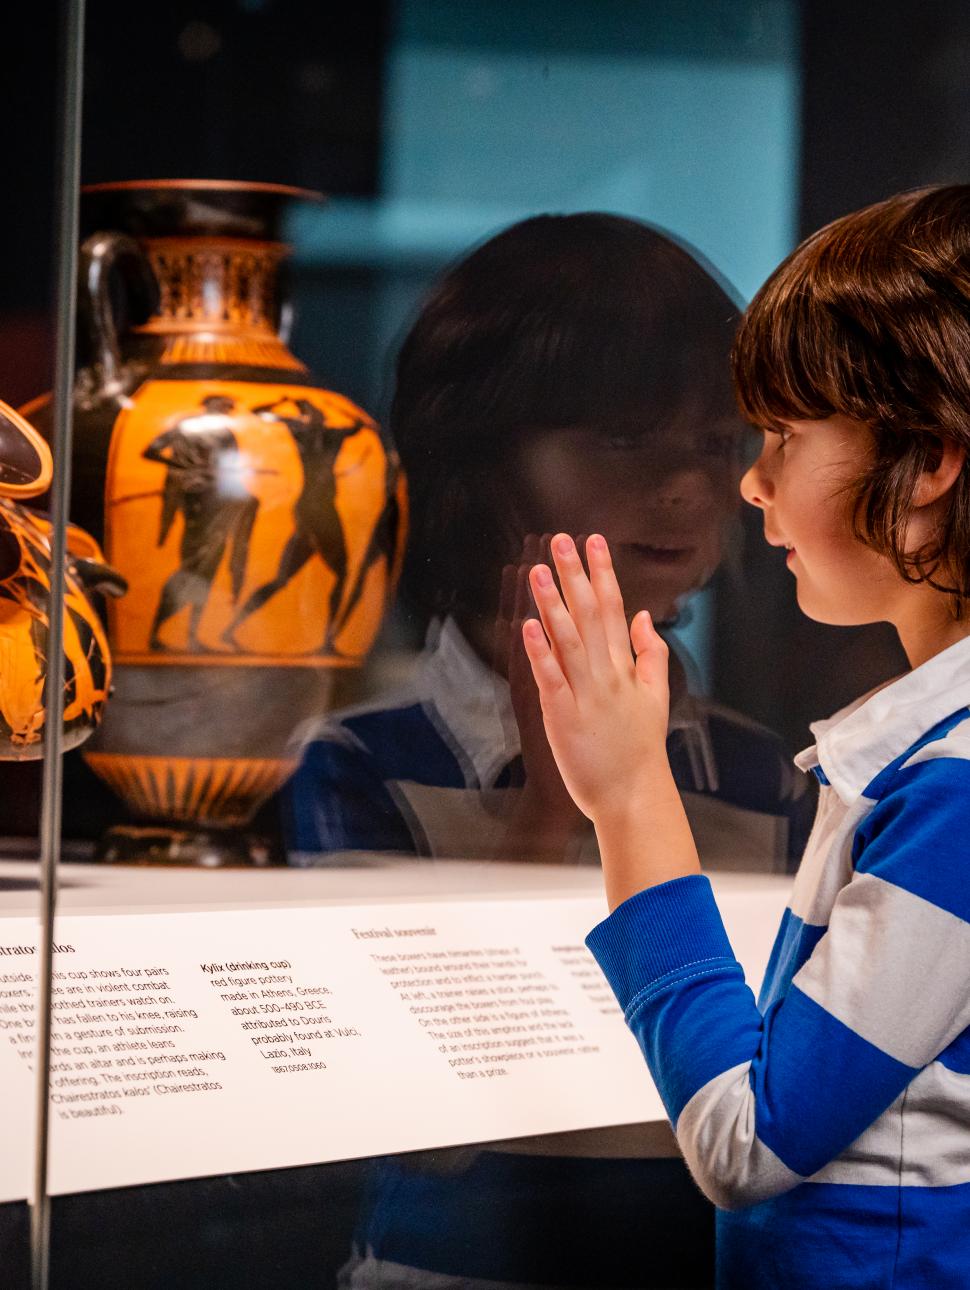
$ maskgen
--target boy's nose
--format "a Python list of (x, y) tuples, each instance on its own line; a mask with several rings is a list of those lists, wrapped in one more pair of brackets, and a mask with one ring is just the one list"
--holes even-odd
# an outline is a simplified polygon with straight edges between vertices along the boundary
[(682, 468), (665, 475), (657, 485), (654, 500), (662, 509), (678, 512), (686, 510), (701, 510), (710, 504), (712, 491), (711, 482), (707, 473), (699, 469)]
[(760, 469), (760, 458), (743, 475), (740, 482), (740, 490), (742, 498), (751, 505), (764, 509), (766, 505), (766, 500), (769, 489), (767, 480), (764, 474)]

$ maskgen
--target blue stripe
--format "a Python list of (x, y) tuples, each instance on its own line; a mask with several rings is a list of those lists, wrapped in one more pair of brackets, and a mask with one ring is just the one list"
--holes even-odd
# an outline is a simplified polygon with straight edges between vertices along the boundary
[(587, 935), (586, 944), (596, 958), (624, 1011), (630, 1008), (637, 993), (688, 964), (703, 964), (719, 960), (735, 963), (733, 954), (708, 877), (696, 874), (663, 882), (640, 892), (623, 902)]
[(721, 1290), (907, 1290), (966, 1290), (970, 1280), (970, 1183), (946, 1187), (881, 1187), (806, 1183), (784, 1194), (741, 1211), (717, 1213), (717, 1283)]
[(760, 1015), (749, 987), (745, 984), (739, 964), (718, 971), (685, 969), (682, 979), (672, 978), (667, 989), (657, 993), (629, 1022), (631, 1030), (639, 1042), (669, 1116), (675, 1127), (681, 1111), (699, 1089), (729, 1068), (748, 1062), (759, 1044)]
[(756, 1101), (756, 1130), (758, 1138), (795, 1172), (807, 1178), (840, 1154), (890, 1105), (918, 1071), (894, 1059), (853, 1031), (793, 985), (782, 1003), (773, 1006), (765, 1016), (763, 1041), (751, 1068), (751, 1082)]
[(412, 854), (418, 849), (406, 822), (382, 781), (363, 755), (335, 743), (315, 742), (306, 748), (300, 765), (283, 792), (283, 814), (288, 848), (299, 851), (326, 852), (363, 848), (381, 851), (401, 851)]
[(937, 1059), (941, 1065), (957, 1074), (970, 1075), (970, 1027), (963, 1032), (944, 1050), (940, 1053)]
[(929, 744), (944, 738), (952, 730), (970, 717), (970, 708), (963, 707), (940, 721), (929, 730), (902, 754), (891, 762), (879, 772), (863, 791), (863, 796), (872, 800), (879, 800), (885, 795), (900, 768), (916, 753)]
[(303, 750), (301, 764), (284, 791), (283, 815), (288, 848), (298, 851), (325, 852), (362, 849), (427, 855), (429, 848), (420, 823), (398, 805), (388, 785), (400, 781), (445, 788), (466, 788), (466, 774), (421, 703), (400, 708), (362, 713), (345, 719), (341, 729), (353, 737), (352, 745), (336, 731), (332, 739), (323, 738), (310, 742)]
[(952, 757), (930, 759), (898, 771), (884, 797), (872, 809), (856, 830), (853, 846), (853, 862), (858, 873), (869, 873), (895, 884), (970, 923), (970, 882), (968, 878), (968, 839), (970, 835), (970, 761)]
[(758, 1001), (759, 1008), (764, 1012), (786, 994), (793, 978), (805, 963), (826, 931), (826, 927), (807, 923), (787, 908), (783, 916), (781, 926), (772, 949)]
[[(717, 798), (746, 810), (776, 815), (785, 814), (792, 809), (794, 773), (780, 738), (768, 729), (743, 725), (714, 710), (705, 716), (718, 776)], [(667, 739), (667, 752), (675, 782), (682, 791), (697, 791), (688, 751), (687, 736), (683, 729), (674, 729)]]
[(671, 1120), (675, 1122), (684, 1106), (698, 1089), (726, 1069), (747, 1061), (757, 1049), (761, 1018), (741, 968), (734, 957), (707, 877), (692, 875), (653, 886), (626, 900), (589, 934), (586, 942), (610, 983), (647, 1060)]
[(455, 754), (442, 737), (422, 704), (418, 703), (406, 707), (360, 714), (345, 719), (342, 724), (365, 746), (372, 757), (375, 769), (383, 780), (398, 780), (445, 788), (478, 787), (477, 783), (469, 783)]

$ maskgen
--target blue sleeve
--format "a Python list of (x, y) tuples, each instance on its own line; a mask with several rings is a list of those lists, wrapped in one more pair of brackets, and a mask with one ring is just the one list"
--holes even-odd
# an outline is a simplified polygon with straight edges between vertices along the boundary
[(686, 1158), (705, 1193), (725, 1209), (751, 1204), (788, 1190), (834, 1160), (895, 1101), (915, 1075), (970, 1025), (970, 885), (966, 880), (965, 840), (970, 824), (970, 762), (937, 756), (902, 770), (857, 832), (856, 870), (835, 901), (828, 926), (784, 997), (761, 1015), (733, 954), (706, 877), (692, 876), (655, 886), (624, 902), (587, 940), (608, 978), (654, 1076)]
[(354, 747), (335, 738), (314, 741), (304, 748), (300, 764), (284, 791), (284, 817), (288, 850), (306, 853), (329, 853), (351, 850), (389, 851), (420, 855), (422, 848), (365, 749)]

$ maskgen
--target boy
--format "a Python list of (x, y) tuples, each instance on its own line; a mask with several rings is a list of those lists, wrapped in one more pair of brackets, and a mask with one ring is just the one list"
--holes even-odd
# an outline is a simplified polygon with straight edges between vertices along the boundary
[(550, 743), (568, 789), (596, 828), (612, 914), (588, 938), (646, 1055), (694, 1178), (718, 1206), (718, 1285), (731, 1288), (964, 1287), (970, 1283), (970, 887), (967, 881), (967, 827), (970, 822), (970, 467), (970, 186), (905, 194), (839, 220), (808, 239), (770, 278), (745, 314), (734, 351), (735, 380), (742, 412), (765, 431), (762, 455), (741, 481), (742, 496), (763, 511), (766, 540), (786, 549), (801, 608), (818, 621), (845, 625), (889, 620), (896, 628), (913, 670), (813, 728), (818, 743), (796, 760), (822, 784), (818, 814), (756, 1008), (725, 935), (664, 755), (667, 650), (646, 613), (636, 615), (629, 634), (606, 543), (596, 534), (588, 540), (589, 579), (571, 539), (561, 534), (551, 543), (563, 596), (543, 564), (530, 575), (541, 619), (523, 626)]

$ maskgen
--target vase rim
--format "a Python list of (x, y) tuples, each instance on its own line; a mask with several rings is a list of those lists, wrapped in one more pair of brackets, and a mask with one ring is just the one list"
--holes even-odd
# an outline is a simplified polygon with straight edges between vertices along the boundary
[(320, 203), (326, 201), (326, 196), (318, 191), (285, 184), (257, 181), (244, 181), (217, 179), (151, 179), (112, 181), (83, 185), (80, 191), (85, 195), (94, 193), (137, 190), (169, 190), (174, 189), (194, 191), (225, 191), (274, 194)]
[(44, 493), (52, 481), (53, 463), (49, 446), (24, 415), (0, 399), (0, 443), (3, 449), (2, 457), (8, 458), (0, 466), (0, 497), (7, 498), (31, 497)]

